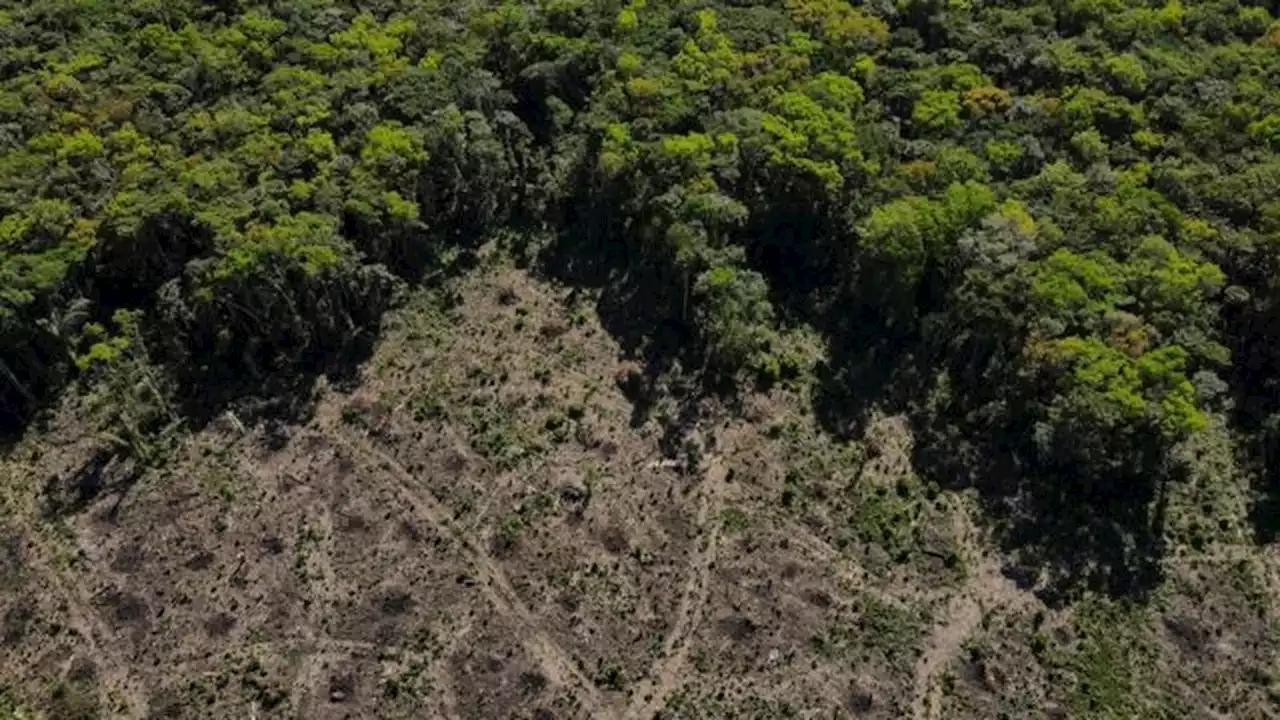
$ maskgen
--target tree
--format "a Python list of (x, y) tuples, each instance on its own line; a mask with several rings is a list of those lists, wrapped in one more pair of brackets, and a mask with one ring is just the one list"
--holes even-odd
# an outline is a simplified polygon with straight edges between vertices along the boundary
[(708, 365), (718, 371), (730, 372), (749, 367), (761, 367), (767, 360), (773, 337), (774, 311), (768, 297), (768, 284), (758, 272), (721, 266), (709, 269), (698, 277), (694, 291), (697, 301), (694, 323), (705, 346)]

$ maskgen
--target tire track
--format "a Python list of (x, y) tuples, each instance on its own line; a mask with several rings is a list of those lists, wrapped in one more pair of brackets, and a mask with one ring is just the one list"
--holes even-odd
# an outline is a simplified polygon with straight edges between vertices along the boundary
[[(78, 637), (84, 648), (95, 662), (102, 677), (100, 688), (102, 697), (112, 688), (121, 692), (132, 716), (142, 716), (147, 706), (147, 694), (136, 676), (129, 672), (134, 663), (123, 651), (115, 630), (102, 620), (93, 598), (87, 595), (84, 585), (68, 576), (69, 572), (55, 567), (41, 558), (33, 558), (31, 565), (37, 577), (47, 578), (53, 592), (50, 596), (62, 599), (65, 604), (63, 614), (68, 625)], [(41, 537), (33, 528), (25, 528), (28, 536)]]
[[(55, 613), (62, 616), (76, 638), (74, 644), (85, 651), (96, 664), (101, 678), (99, 689), (102, 698), (112, 687), (120, 692), (131, 713), (140, 714), (146, 710), (147, 694), (136, 676), (130, 672), (131, 663), (117, 638), (118, 633), (103, 619), (81, 576), (76, 576), (76, 565), (48, 557), (48, 553), (58, 548), (68, 551), (80, 551), (81, 536), (68, 518), (66, 527), (71, 530), (73, 548), (67, 546), (67, 538), (58, 533), (53, 525), (40, 521), (38, 493), (16, 485), (10, 497), (0, 502), (0, 509), (10, 514), (12, 521), (10, 527), (23, 538), (30, 540), (34, 550), (21, 554), (22, 570), (43, 587), (49, 598), (61, 599), (61, 607), (54, 606)], [(17, 477), (28, 478), (34, 475), (34, 467), (23, 464)], [(30, 597), (40, 597), (33, 589), (24, 591)]]
[(394, 475), (405, 506), (419, 519), (429, 523), (456, 539), (463, 547), (468, 560), (480, 577), (478, 585), (497, 611), (528, 630), (524, 642), (525, 648), (554, 682), (566, 686), (577, 686), (591, 717), (605, 717), (606, 706), (592, 681), (583, 674), (572, 657), (552, 638), (543, 625), (521, 600), (503, 571), (479, 543), (449, 518), (449, 514), (403, 465), (363, 437), (338, 429), (322, 434), (370, 462), (373, 469), (387, 471)]
[(448, 659), (471, 633), (473, 627), (470, 619), (466, 619), (460, 628), (455, 629), (449, 641), (430, 665), (430, 675), (439, 683), (438, 698), (440, 716), (446, 720), (453, 720), (463, 717), (460, 711), (461, 704), (453, 687), (453, 677), (448, 667)]
[(996, 608), (1021, 606), (1032, 601), (1032, 596), (1018, 589), (1014, 583), (1002, 575), (999, 562), (994, 558), (988, 557), (981, 560), (972, 578), (965, 587), (950, 598), (945, 619), (939, 621), (932, 631), (929, 642), (915, 667), (915, 690), (911, 716), (917, 720), (934, 720), (942, 717), (942, 688), (936, 679), (960, 654), (966, 641), (976, 632), (981, 624), (984, 613)]
[(981, 621), (983, 610), (978, 599), (958, 593), (948, 604), (947, 619), (934, 628), (929, 644), (917, 663), (915, 670), (915, 694), (912, 706), (912, 717), (923, 720), (941, 717), (941, 690), (935, 679), (959, 653), (964, 643), (973, 633)]
[(708, 469), (704, 477), (702, 499), (697, 512), (697, 525), (707, 530), (705, 540), (697, 548), (691, 561), (689, 574), (683, 587), (675, 621), (662, 646), (661, 654), (644, 680), (639, 683), (633, 695), (633, 700), (623, 716), (628, 720), (641, 720), (654, 717), (661, 711), (670, 695), (683, 684), (685, 667), (693, 633), (700, 624), (710, 594), (711, 568), (719, 549), (720, 527), (718, 520), (723, 492), (728, 472), (720, 455), (709, 459)]

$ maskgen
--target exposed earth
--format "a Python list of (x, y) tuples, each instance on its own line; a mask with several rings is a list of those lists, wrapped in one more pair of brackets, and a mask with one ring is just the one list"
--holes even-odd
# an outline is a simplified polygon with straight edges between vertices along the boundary
[[(165, 468), (140, 474), (102, 455), (99, 439), (84, 436), (74, 404), (7, 450), (0, 468), (0, 679), (9, 690), (0, 717), (243, 718), (976, 718), (1095, 717), (1263, 718), (1280, 716), (1280, 551), (1255, 545), (1242, 526), (1244, 482), (1189, 480), (1171, 493), (1159, 585), (1139, 599), (1085, 589), (1064, 603), (1046, 591), (1055, 569), (1024, 562), (1019, 547), (997, 536), (974, 491), (950, 490), (913, 472), (911, 430), (901, 417), (881, 413), (854, 439), (836, 439), (818, 428), (804, 386), (786, 386), (735, 401), (686, 394), (664, 374), (651, 378), (601, 326), (593, 300), (495, 260), (448, 291), (420, 295), (390, 317), (374, 355), (349, 384), (318, 382), (309, 420), (247, 426), (231, 413), (187, 436)], [(1231, 468), (1208, 456), (1199, 467)]]

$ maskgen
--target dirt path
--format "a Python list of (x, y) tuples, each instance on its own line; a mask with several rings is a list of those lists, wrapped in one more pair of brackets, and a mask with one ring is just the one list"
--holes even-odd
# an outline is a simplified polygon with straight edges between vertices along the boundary
[(307, 558), (308, 592), (319, 602), (311, 602), (307, 612), (309, 621), (305, 630), (309, 639), (316, 639), (316, 629), (323, 627), (325, 615), (342, 600), (336, 589), (338, 585), (337, 574), (333, 566), (335, 529), (331, 510), (327, 503), (321, 503), (314, 525), (309, 528), (314, 535), (314, 548)]
[(451, 520), (449, 514), (403, 465), (363, 437), (340, 429), (331, 429), (326, 436), (356, 455), (369, 460), (373, 468), (390, 473), (396, 477), (400, 495), (405, 507), (417, 518), (432, 525), (458, 540), (479, 577), (477, 585), (498, 612), (511, 619), (519, 626), (526, 629), (525, 648), (553, 682), (568, 687), (576, 686), (588, 714), (593, 717), (604, 717), (607, 707), (592, 681), (584, 675), (571, 655), (562, 648), (518, 596), (506, 575), (477, 540)]
[(959, 654), (964, 642), (972, 635), (981, 621), (983, 610), (978, 600), (971, 596), (960, 594), (953, 597), (948, 605), (946, 618), (933, 629), (930, 640), (916, 666), (915, 673), (915, 696), (911, 715), (918, 720), (941, 718), (940, 697), (940, 683), (936, 682), (938, 676)]
[(123, 714), (129, 717), (142, 717), (146, 712), (148, 694), (137, 675), (130, 671), (133, 662), (118, 639), (119, 634), (102, 618), (100, 608), (88, 591), (82, 577), (78, 577), (75, 565), (47, 556), (51, 548), (64, 547), (67, 551), (65, 536), (60, 536), (51, 526), (38, 523), (39, 510), (33, 505), (22, 512), (16, 512), (13, 517), (22, 519), (12, 525), (25, 538), (40, 538), (34, 545), (44, 550), (25, 554), (23, 558), (31, 577), (45, 579), (49, 587), (41, 594), (29, 588), (29, 596), (54, 598), (58, 600), (66, 625), (77, 638), (77, 651), (82, 653), (96, 665), (101, 686), (105, 690), (115, 692), (126, 708)]
[(448, 659), (471, 633), (473, 626), (471, 618), (465, 618), (461, 627), (455, 629), (445, 646), (430, 667), (430, 674), (438, 685), (437, 697), (440, 716), (446, 720), (452, 720), (463, 717), (460, 711), (460, 702), (454, 689), (451, 675), (448, 666)]
[(1030, 595), (1017, 589), (1016, 585), (1001, 574), (999, 562), (995, 558), (983, 557), (965, 586), (951, 597), (948, 603), (946, 615), (935, 624), (923, 653), (917, 662), (915, 670), (915, 695), (912, 707), (912, 717), (918, 720), (938, 720), (943, 717), (941, 705), (942, 689), (938, 677), (961, 654), (964, 644), (977, 630), (985, 613), (993, 608), (1024, 604), (1030, 600)]
[(702, 496), (697, 513), (697, 525), (704, 530), (704, 539), (695, 550), (676, 612), (676, 619), (663, 643), (661, 654), (644, 680), (638, 683), (633, 694), (633, 700), (623, 716), (628, 720), (646, 720), (655, 716), (665, 705), (667, 699), (682, 683), (691, 637), (701, 621), (710, 591), (711, 571), (719, 547), (721, 499), (728, 472), (720, 455), (710, 458), (702, 483)]
[(98, 609), (92, 599), (85, 594), (82, 584), (68, 579), (63, 573), (47, 565), (36, 572), (48, 578), (53, 587), (48, 596), (58, 598), (65, 604), (65, 618), (68, 626), (83, 644), (82, 650), (97, 666), (103, 688), (118, 691), (129, 709), (127, 716), (141, 716), (145, 714), (147, 693), (130, 671), (134, 662), (120, 651), (121, 643), (117, 641), (115, 632), (100, 619)]
[[(141, 715), (146, 709), (146, 694), (129, 672), (130, 660), (124, 656), (114, 631), (101, 618), (97, 607), (70, 563), (49, 556), (52, 549), (61, 548), (69, 553), (80, 548), (67, 546), (66, 536), (59, 533), (50, 525), (40, 521), (39, 494), (15, 485), (8, 496), (0, 500), (0, 514), (10, 521), (5, 528), (27, 540), (29, 550), (14, 558), (21, 574), (42, 581), (47, 586), (39, 591), (34, 587), (22, 586), (23, 592), (30, 598), (56, 598), (58, 602), (57, 612), (62, 615), (66, 626), (76, 638), (77, 650), (85, 653), (97, 666), (102, 687), (118, 691), (130, 715)], [(13, 478), (29, 478), (35, 475), (36, 469), (23, 463), (14, 468)], [(5, 668), (13, 658), (0, 663), (0, 671), (20, 672), (19, 668)]]

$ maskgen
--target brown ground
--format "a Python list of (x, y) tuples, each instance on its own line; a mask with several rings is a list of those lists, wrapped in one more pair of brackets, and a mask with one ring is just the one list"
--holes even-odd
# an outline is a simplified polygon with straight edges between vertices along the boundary
[[(616, 379), (630, 369), (583, 299), (501, 264), (465, 280), (453, 311), (424, 296), (396, 315), (354, 393), (322, 388), (313, 420), (283, 429), (246, 428), (230, 416), (187, 438), (172, 461), (123, 493), (101, 492), (84, 508), (50, 515), (48, 494), (94, 454), (71, 409), (12, 450), (0, 466), (0, 691), (0, 716), (163, 718), (752, 718), (1155, 717), (1275, 717), (1280, 690), (1277, 553), (1228, 534), (1199, 550), (1170, 554), (1167, 582), (1151, 603), (1137, 608), (1102, 598), (1052, 610), (1005, 578), (970, 494), (932, 491), (911, 473), (910, 432), (899, 417), (881, 417), (859, 443), (838, 443), (814, 429), (801, 387), (750, 398), (740, 413), (706, 402), (686, 435), (694, 453), (670, 457), (661, 450), (662, 418), (676, 411), (666, 399), (638, 426)], [(105, 487), (126, 468), (107, 467)]]

